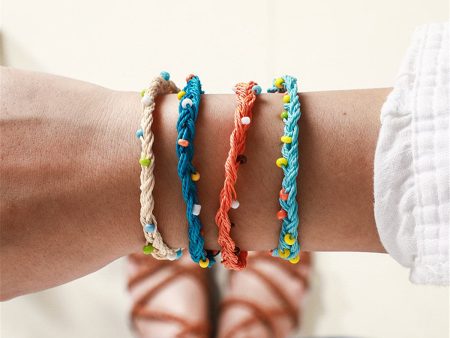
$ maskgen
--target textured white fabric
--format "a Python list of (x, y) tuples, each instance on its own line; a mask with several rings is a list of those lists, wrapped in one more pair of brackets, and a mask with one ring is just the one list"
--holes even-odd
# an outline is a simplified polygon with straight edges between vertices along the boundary
[(416, 31), (393, 90), (381, 110), (381, 128), (376, 151), (374, 184), (375, 194), (375, 217), (381, 240), (387, 252), (401, 264), (411, 269), (410, 280), (414, 283), (425, 284), (448, 285), (449, 281), (450, 175), (450, 104), (449, 100), (450, 90), (449, 23), (422, 25)]

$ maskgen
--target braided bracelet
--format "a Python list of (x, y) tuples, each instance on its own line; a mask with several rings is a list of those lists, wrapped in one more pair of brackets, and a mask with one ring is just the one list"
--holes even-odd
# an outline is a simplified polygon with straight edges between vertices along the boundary
[(299, 222), (298, 213), (298, 204), (296, 199), (297, 193), (297, 183), (296, 181), (299, 167), (298, 162), (298, 135), (299, 133), (298, 122), (301, 115), (300, 107), (300, 103), (297, 92), (297, 80), (293, 77), (286, 75), (274, 80), (273, 87), (267, 91), (271, 93), (278, 92), (283, 94), (283, 110), (280, 116), (284, 123), (284, 133), (281, 137), (282, 147), (281, 152), (282, 156), (276, 160), (276, 165), (282, 169), (284, 174), (282, 182), (282, 188), (279, 194), (279, 201), (281, 208), (277, 213), (277, 218), (282, 221), (282, 225), (279, 238), (278, 248), (272, 251), (272, 255), (280, 257), (289, 261), (294, 264), (299, 262), (300, 257), (299, 253), (300, 249), (300, 245), (298, 239), (298, 226)]
[(227, 268), (235, 270), (242, 270), (246, 265), (247, 251), (241, 251), (236, 245), (234, 241), (231, 237), (231, 229), (232, 225), (228, 213), (231, 208), (235, 209), (239, 207), (235, 187), (239, 165), (246, 163), (246, 158), (244, 154), (245, 148), (246, 135), (252, 116), (252, 111), (256, 96), (261, 93), (261, 87), (254, 82), (247, 83), (238, 83), (235, 87), (238, 103), (234, 117), (234, 129), (230, 137), (230, 149), (225, 164), (225, 178), (224, 185), (220, 194), (220, 206), (215, 218), (219, 233), (218, 236), (218, 242), (221, 247), (222, 262)]
[(211, 267), (216, 262), (213, 253), (204, 249), (204, 239), (202, 233), (202, 225), (199, 216), (201, 209), (198, 198), (196, 183), (200, 178), (200, 174), (196, 170), (192, 162), (194, 151), (193, 143), (195, 135), (195, 124), (198, 115), (200, 104), (200, 98), (202, 93), (201, 83), (198, 77), (190, 74), (186, 79), (187, 83), (183, 90), (179, 91), (177, 96), (180, 101), (179, 106), (179, 116), (176, 127), (178, 135), (177, 138), (176, 151), (178, 158), (178, 175), (182, 183), (182, 192), (184, 200), (186, 204), (186, 215), (188, 222), (189, 249), (192, 260), (197, 263), (203, 268)]
[(141, 181), (140, 190), (141, 190), (140, 199), (141, 206), (140, 213), (140, 221), (142, 225), (146, 242), (143, 248), (144, 254), (151, 255), (157, 259), (165, 259), (174, 260), (180, 258), (182, 254), (182, 250), (178, 248), (177, 249), (171, 248), (165, 244), (158, 230), (157, 223), (153, 211), (154, 207), (153, 190), (155, 182), (153, 171), (154, 171), (154, 157), (152, 149), (154, 140), (154, 136), (151, 129), (153, 121), (153, 112), (155, 108), (155, 100), (158, 95), (178, 92), (178, 88), (170, 79), (169, 73), (165, 72), (161, 72), (160, 76), (156, 77), (151, 83), (149, 87), (141, 92), (143, 109), (143, 114), (141, 122), (141, 129), (137, 130), (136, 135), (141, 141), (142, 147), (141, 157), (139, 161), (141, 168), (140, 183)]

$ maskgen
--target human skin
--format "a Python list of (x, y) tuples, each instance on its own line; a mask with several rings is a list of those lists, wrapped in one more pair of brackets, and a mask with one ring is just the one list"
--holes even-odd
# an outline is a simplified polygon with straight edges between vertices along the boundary
[[(139, 217), (139, 164), (140, 144), (133, 134), (139, 125), (142, 110), (139, 93), (114, 91), (83, 82), (46, 74), (1, 68), (0, 145), (0, 250), (2, 279), (0, 296), (2, 300), (58, 285), (90, 273), (120, 257), (140, 250), (144, 242)], [(384, 252), (376, 230), (373, 211), (373, 161), (379, 125), (379, 111), (388, 93), (388, 89), (357, 90), (301, 93), (302, 115), (300, 122), (300, 170), (298, 180), (299, 212), (300, 220), (299, 237), (304, 251), (351, 251)], [(280, 223), (276, 217), (282, 172), (274, 163), (280, 155), (280, 138), (283, 125), (280, 120), (281, 96), (277, 94), (264, 94), (257, 97), (251, 126), (248, 133), (246, 155), (249, 161), (239, 169), (237, 188), (240, 207), (229, 214), (235, 225), (232, 235), (242, 250), (269, 250), (277, 246)], [(229, 146), (229, 136), (233, 127), (233, 113), (237, 102), (233, 94), (209, 95), (203, 95), (196, 131), (194, 163), (201, 175), (198, 187), (207, 248), (218, 249), (214, 217), (219, 204), (218, 196), (223, 184), (224, 164)], [(186, 247), (188, 243), (184, 205), (176, 169), (177, 159), (175, 151), (177, 110), (178, 102), (176, 95), (166, 95), (157, 101), (157, 109), (154, 113), (155, 155), (155, 214), (158, 220), (158, 227), (167, 243), (175, 247)]]

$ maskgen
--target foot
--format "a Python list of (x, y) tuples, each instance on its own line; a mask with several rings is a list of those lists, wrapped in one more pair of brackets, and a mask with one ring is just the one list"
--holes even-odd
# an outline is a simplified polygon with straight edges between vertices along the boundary
[(294, 265), (289, 262), (273, 257), (265, 253), (254, 253), (249, 256), (247, 269), (237, 272), (231, 272), (228, 292), (222, 303), (219, 325), (219, 338), (280, 338), (287, 337), (299, 324), (302, 301), (306, 293), (310, 267), (310, 258), (308, 253), (302, 253), (300, 262)]
[(207, 278), (207, 271), (199, 268), (197, 264), (192, 263), (186, 255), (177, 261), (159, 261), (141, 254), (134, 254), (129, 256), (129, 279), (128, 286), (132, 300), (131, 318), (132, 324), (140, 338), (208, 338), (209, 330)]

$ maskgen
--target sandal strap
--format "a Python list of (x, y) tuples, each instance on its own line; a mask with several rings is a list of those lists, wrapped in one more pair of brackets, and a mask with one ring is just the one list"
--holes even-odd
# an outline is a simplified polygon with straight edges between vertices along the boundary
[[(223, 313), (226, 309), (237, 305), (244, 306), (253, 311), (254, 317), (250, 317), (252, 320), (252, 324), (255, 320), (261, 322), (266, 328), (268, 330), (269, 336), (274, 337), (278, 337), (276, 324), (273, 317), (273, 310), (267, 310), (258, 304), (252, 301), (235, 297), (237, 298), (229, 298), (225, 300), (221, 303), (221, 309)], [(249, 325), (247, 320), (242, 321), (236, 325), (224, 335), (224, 338), (228, 338), (233, 337), (236, 333)]]
[(164, 312), (156, 311), (152, 310), (142, 309), (135, 318), (138, 318), (150, 320), (155, 320), (169, 322), (173, 322), (179, 324), (183, 329), (177, 334), (176, 338), (181, 338), (189, 334), (195, 334), (200, 337), (204, 336), (205, 338), (208, 337), (209, 328), (207, 324), (200, 323), (194, 324), (191, 323), (187, 320), (179, 316), (172, 314)]
[[(204, 337), (208, 337), (210, 330), (209, 323), (204, 324), (200, 323), (193, 324), (179, 316), (155, 310), (150, 310), (146, 309), (147, 303), (159, 292), (166, 286), (181, 276), (186, 275), (191, 276), (199, 281), (206, 290), (208, 286), (205, 276), (197, 266), (170, 266), (174, 269), (169, 275), (160, 281), (136, 300), (131, 308), (131, 322), (134, 323), (137, 318), (166, 321), (171, 321), (176, 322), (182, 326), (182, 330), (178, 333), (177, 338), (181, 338), (189, 334), (194, 333), (198, 335), (204, 335)], [(153, 274), (168, 267), (167, 262), (162, 261), (152, 260), (152, 266), (142, 269), (129, 279), (128, 286), (129, 290)], [(129, 256), (131, 261), (141, 265), (147, 262), (151, 258), (138, 254), (134, 254)]]

